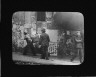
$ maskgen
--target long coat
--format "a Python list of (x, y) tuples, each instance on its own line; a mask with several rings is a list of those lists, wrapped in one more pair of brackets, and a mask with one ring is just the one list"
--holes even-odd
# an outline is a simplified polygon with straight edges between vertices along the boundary
[(42, 46), (49, 46), (50, 39), (48, 34), (44, 33), (43, 32), (40, 36), (39, 44)]

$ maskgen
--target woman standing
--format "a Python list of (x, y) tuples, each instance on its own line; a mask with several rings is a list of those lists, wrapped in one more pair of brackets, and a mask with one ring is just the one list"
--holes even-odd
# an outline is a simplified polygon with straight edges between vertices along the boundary
[(27, 44), (24, 49), (23, 55), (26, 55), (30, 48), (30, 43), (31, 43), (27, 33), (25, 32), (24, 31), (25, 38), (24, 39), (26, 40)]

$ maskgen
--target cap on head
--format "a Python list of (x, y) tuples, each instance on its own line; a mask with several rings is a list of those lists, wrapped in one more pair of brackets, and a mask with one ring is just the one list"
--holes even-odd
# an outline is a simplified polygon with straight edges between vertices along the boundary
[(46, 32), (45, 28), (42, 28), (41, 30), (43, 33)]

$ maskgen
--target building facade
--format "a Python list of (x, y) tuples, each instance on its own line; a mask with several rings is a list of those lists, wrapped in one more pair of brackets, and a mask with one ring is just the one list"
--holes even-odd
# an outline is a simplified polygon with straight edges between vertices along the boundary
[[(15, 19), (13, 19), (15, 23), (19, 23), (20, 25), (24, 27), (24, 29), (23, 27), (21, 32), (25, 32), (23, 31), (25, 30), (30, 34), (28, 35), (33, 36), (37, 33), (40, 34), (41, 33), (41, 29), (42, 27), (46, 29), (46, 33), (49, 35), (51, 43), (50, 41), (50, 45), (48, 49), (50, 53), (57, 54), (56, 47), (57, 49), (57, 44), (58, 34), (58, 30), (53, 30), (51, 29), (53, 19), (52, 18), (54, 13), (52, 12), (45, 12), (45, 21), (37, 21), (37, 12), (17, 12), (13, 14), (13, 18)], [(22, 38), (24, 36), (23, 33), (22, 34)], [(26, 44), (27, 43), (23, 43), (21, 44)], [(50, 28), (48, 27), (49, 25), (50, 27)], [(21, 41), (19, 40), (18, 40), (19, 42)], [(25, 46), (27, 45), (23, 45)]]

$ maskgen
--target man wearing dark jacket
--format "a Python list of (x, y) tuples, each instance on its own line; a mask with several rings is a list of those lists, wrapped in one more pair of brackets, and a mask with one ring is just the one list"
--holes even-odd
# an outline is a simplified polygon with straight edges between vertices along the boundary
[(48, 55), (48, 48), (50, 40), (49, 35), (45, 33), (45, 29), (43, 27), (41, 30), (42, 34), (40, 36), (39, 45), (41, 45), (42, 55), (41, 54), (41, 59), (44, 59), (49, 60)]

